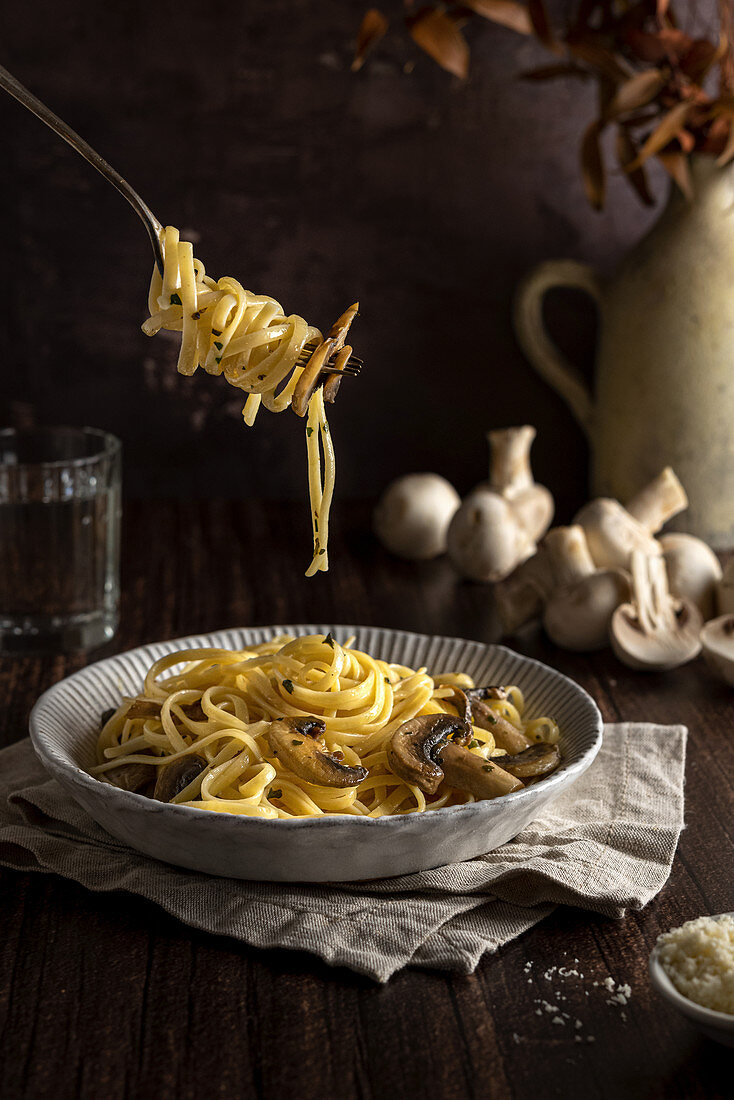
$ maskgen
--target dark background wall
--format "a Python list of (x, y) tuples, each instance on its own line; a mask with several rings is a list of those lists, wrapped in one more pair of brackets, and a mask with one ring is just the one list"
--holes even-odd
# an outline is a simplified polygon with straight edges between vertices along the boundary
[[(230, 274), (325, 328), (356, 297), (362, 304), (353, 337), (368, 366), (358, 383), (345, 383), (331, 418), (338, 455), (338, 494), (375, 495), (391, 477), (412, 469), (437, 469), (464, 491), (485, 475), (485, 429), (525, 422), (536, 424), (535, 470), (557, 495), (561, 517), (582, 498), (587, 448), (566, 408), (533, 373), (515, 343), (509, 317), (513, 288), (532, 264), (555, 255), (583, 258), (608, 271), (656, 214), (640, 207), (619, 177), (612, 178), (607, 212), (597, 215), (587, 207), (577, 166), (580, 133), (594, 111), (594, 89), (572, 81), (539, 86), (517, 80), (517, 74), (548, 59), (535, 43), (477, 19), (471, 26), (472, 74), (462, 85), (400, 39), (388, 42), (356, 76), (348, 70), (364, 0), (261, 0), (229, 5), (139, 2), (42, 4), (31, 1), (4, 6), (0, 15), (0, 61), (76, 128), (132, 182), (162, 220), (182, 228), (213, 275)], [(145, 231), (127, 206), (82, 160), (8, 97), (0, 98), (0, 280), (0, 411), (6, 423), (34, 415), (41, 422), (89, 423), (114, 430), (124, 441), (128, 493), (300, 497), (306, 489), (303, 426), (292, 414), (261, 414), (253, 431), (240, 425), (240, 397), (219, 379), (177, 377), (173, 338), (142, 335), (151, 258)], [(550, 304), (560, 341), (577, 359), (590, 362), (594, 345), (591, 309), (571, 296)]]

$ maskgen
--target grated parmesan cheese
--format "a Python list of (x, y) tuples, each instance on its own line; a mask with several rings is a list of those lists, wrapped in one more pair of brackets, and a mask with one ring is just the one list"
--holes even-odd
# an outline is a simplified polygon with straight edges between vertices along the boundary
[(657, 937), (658, 959), (678, 991), (690, 1000), (707, 1008), (734, 1015), (734, 917), (725, 916), (718, 919), (703, 917), (685, 922), (682, 926)]

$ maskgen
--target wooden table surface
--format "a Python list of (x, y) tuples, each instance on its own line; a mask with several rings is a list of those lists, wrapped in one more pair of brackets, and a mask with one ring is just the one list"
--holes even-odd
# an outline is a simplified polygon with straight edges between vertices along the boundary
[[(714, 679), (700, 660), (671, 674), (631, 674), (606, 653), (587, 656), (560, 653), (535, 634), (513, 644), (571, 675), (595, 696), (606, 719), (685, 723), (689, 729), (686, 822), (670, 881), (648, 908), (619, 922), (565, 907), (482, 963), (472, 976), (405, 970), (383, 987), (303, 953), (260, 950), (192, 930), (140, 899), (124, 894), (92, 894), (61, 878), (0, 871), (0, 1097), (18, 1097), (297, 1097), (301, 1100), (422, 1097), (731, 1097), (731, 1052), (701, 1037), (656, 997), (647, 978), (647, 957), (658, 933), (698, 915), (734, 909), (732, 822), (734, 818), (734, 714), (732, 692)], [(362, 503), (336, 506), (329, 575), (303, 579), (308, 547), (307, 514), (302, 506), (218, 502), (128, 503), (124, 519), (122, 624), (117, 638), (94, 658), (153, 640), (228, 626), (301, 621), (354, 622), (496, 641), (497, 627), (490, 590), (458, 581), (445, 560), (412, 567), (388, 557), (369, 535), (368, 510)], [(3, 659), (0, 665), (3, 704), (0, 745), (26, 736), (28, 709), (42, 690), (86, 662), (77, 657)], [(560, 991), (569, 1016), (582, 1020), (584, 1041), (576, 1042), (572, 1026), (553, 1026), (535, 1001)], [(609, 976), (633, 989), (628, 1006), (610, 1005), (601, 983)], [(583, 973), (585, 979), (543, 980), (544, 969), (566, 965)]]

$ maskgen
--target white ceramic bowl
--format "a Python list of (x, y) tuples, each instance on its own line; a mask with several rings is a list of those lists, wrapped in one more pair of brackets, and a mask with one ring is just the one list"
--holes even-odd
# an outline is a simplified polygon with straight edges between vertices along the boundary
[[(109, 833), (145, 854), (174, 864), (222, 876), (264, 881), (350, 881), (399, 875), (464, 860), (490, 851), (514, 837), (591, 764), (602, 742), (602, 720), (594, 701), (578, 685), (554, 670), (502, 647), (457, 639), (354, 626), (298, 625), (229, 630), (145, 646), (91, 665), (49, 689), (36, 703), (30, 718), (31, 740), (42, 762), (63, 787)], [(529, 715), (549, 714), (558, 720), (561, 730), (562, 765), (545, 780), (499, 799), (425, 812), (372, 819), (354, 816), (272, 820), (245, 817), (162, 803), (138, 794), (125, 792), (91, 777), (100, 717), (107, 708), (118, 705), (122, 696), (137, 694), (151, 662), (175, 649), (214, 646), (237, 649), (267, 640), (277, 634), (325, 633), (330, 629), (339, 642), (355, 634), (357, 647), (385, 660), (415, 667), (427, 666), (429, 672), (465, 671), (479, 684), (515, 683), (524, 691)]]
[[(678, 991), (660, 961), (657, 945), (651, 953), (649, 967), (651, 980), (654, 987), (673, 1007), (690, 1020), (695, 1027), (710, 1038), (729, 1047), (734, 1047), (734, 1015), (709, 1009), (691, 1000)], [(717, 916), (734, 916), (734, 912)]]

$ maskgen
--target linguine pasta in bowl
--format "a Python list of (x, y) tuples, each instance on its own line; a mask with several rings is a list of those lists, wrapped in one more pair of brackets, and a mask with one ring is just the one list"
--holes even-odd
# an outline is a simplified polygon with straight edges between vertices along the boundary
[[(425, 811), (508, 794), (553, 771), (560, 761), (558, 725), (550, 716), (524, 720), (524, 695), (518, 686), (476, 687), (471, 677), (459, 671), (432, 678), (425, 667), (416, 669), (379, 659), (354, 647), (352, 637), (340, 645), (330, 633), (283, 637), (240, 650), (200, 649), (189, 653), (173, 652), (155, 661), (146, 675), (142, 694), (121, 704), (103, 723), (93, 775), (125, 789), (149, 793), (158, 800), (210, 810), (272, 819), (347, 814), (372, 817)], [(170, 672), (184, 660), (181, 671)]]

